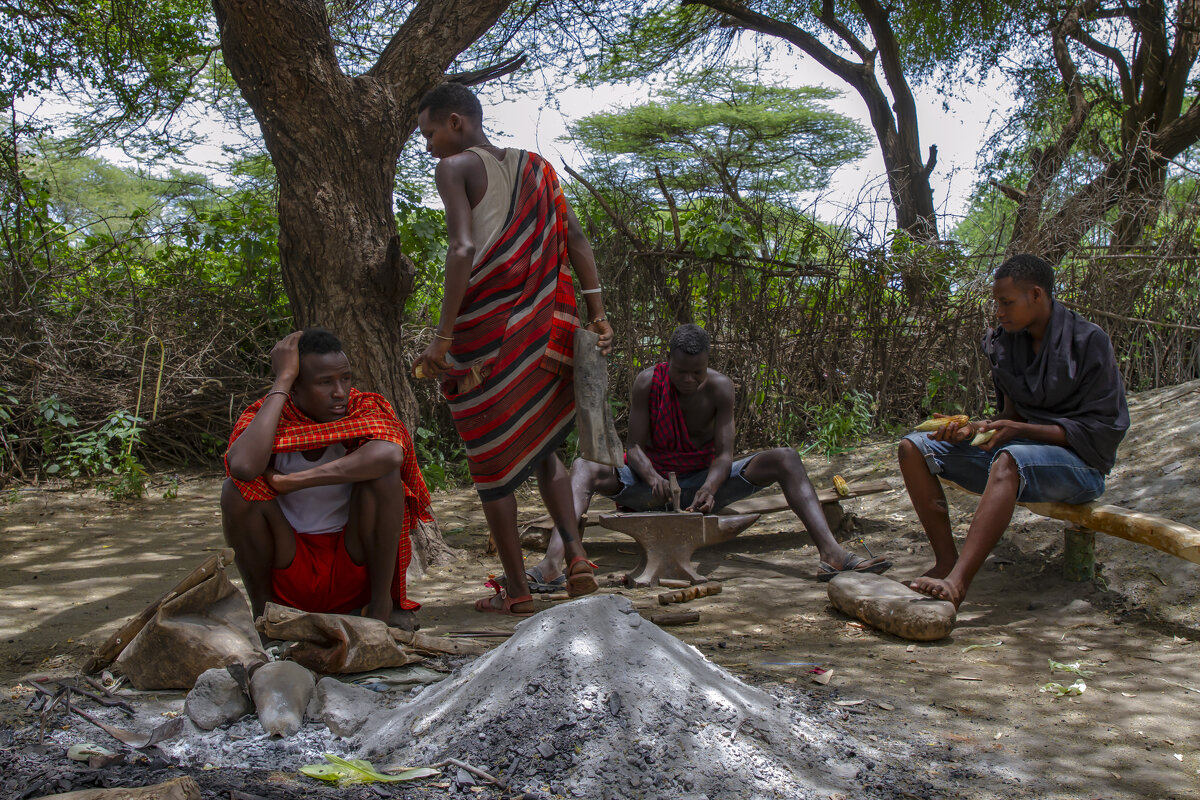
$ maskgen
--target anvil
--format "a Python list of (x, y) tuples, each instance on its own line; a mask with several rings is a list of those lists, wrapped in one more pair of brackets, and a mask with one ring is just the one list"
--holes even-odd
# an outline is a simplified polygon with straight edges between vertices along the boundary
[(626, 576), (627, 583), (638, 586), (655, 586), (662, 579), (685, 580), (695, 583), (707, 582), (707, 578), (696, 572), (691, 563), (692, 554), (699, 548), (728, 541), (755, 523), (760, 514), (716, 515), (705, 515), (698, 512), (641, 512), (599, 516), (599, 522), (602, 527), (629, 535), (641, 546), (642, 552), (638, 566)]

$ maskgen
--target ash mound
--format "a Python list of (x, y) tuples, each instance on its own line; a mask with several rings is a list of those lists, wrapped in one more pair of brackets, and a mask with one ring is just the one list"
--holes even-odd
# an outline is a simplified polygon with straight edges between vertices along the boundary
[(570, 797), (675, 797), (694, 792), (713, 797), (827, 797), (836, 791), (863, 798), (865, 785), (879, 785), (881, 764), (863, 754), (868, 749), (786, 702), (738, 680), (687, 645), (638, 615), (627, 597), (599, 596), (559, 605), (521, 623), (507, 643), (465, 666), (402, 707), (372, 716), (357, 737), (367, 759), (394, 759), (407, 764), (431, 763), (445, 757), (460, 758), (505, 779), (511, 791), (547, 789)]

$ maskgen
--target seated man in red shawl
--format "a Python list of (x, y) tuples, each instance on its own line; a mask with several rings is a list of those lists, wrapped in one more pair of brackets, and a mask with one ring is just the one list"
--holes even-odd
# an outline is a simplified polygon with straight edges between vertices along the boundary
[(267, 600), (311, 612), (360, 613), (413, 631), (418, 604), (407, 599), (405, 592), (406, 573), (411, 557), (410, 533), (419, 519), (430, 521), (428, 492), (416, 462), (411, 436), (383, 396), (353, 389), (350, 363), (339, 340), (327, 330), (310, 329), (288, 335), (270, 352), (275, 381), (270, 391), (244, 411), (235, 425), (225, 459), (227, 475), (221, 498), (223, 528), (248, 594), (255, 618), (261, 614)]
[[(709, 337), (701, 327), (687, 323), (676, 329), (671, 338), (669, 361), (642, 371), (634, 381), (631, 394), (627, 466), (618, 469), (579, 459), (571, 470), (576, 509), (583, 515), (595, 491), (611, 497), (619, 507), (635, 511), (665, 510), (671, 498), (668, 474), (675, 471), (681, 490), (681, 507), (709, 514), (778, 482), (793, 512), (803, 521), (820, 553), (817, 578), (825, 581), (842, 571), (882, 573), (892, 565), (882, 557), (864, 559), (841, 547), (833, 536), (799, 454), (792, 448), (780, 447), (734, 461), (734, 390), (729, 377), (709, 368)], [(556, 565), (562, 561), (558, 530), (551, 533), (546, 559), (528, 571), (539, 589), (553, 590), (558, 576)]]

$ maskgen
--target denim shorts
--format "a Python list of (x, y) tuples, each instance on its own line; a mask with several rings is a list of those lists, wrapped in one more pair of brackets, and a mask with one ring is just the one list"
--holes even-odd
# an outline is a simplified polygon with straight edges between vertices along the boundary
[[(670, 502), (665, 504), (655, 498), (649, 484), (641, 480), (627, 464), (616, 471), (623, 488), (610, 498), (621, 508), (639, 512), (644, 511), (670, 511)], [(733, 462), (729, 477), (715, 495), (714, 511), (752, 495), (765, 488), (751, 483), (741, 475), (754, 456), (749, 457)], [(686, 508), (691, 505), (697, 490), (702, 487), (708, 475), (708, 470), (700, 470), (676, 476), (681, 489), (680, 508)]]
[(1072, 449), (1026, 439), (1014, 439), (991, 452), (965, 443), (952, 443), (933, 440), (928, 433), (916, 432), (904, 437), (920, 449), (932, 474), (951, 481), (973, 493), (982, 494), (986, 486), (992, 461), (1002, 452), (1007, 452), (1017, 465), (1020, 478), (1018, 502), (1056, 502), (1079, 504), (1094, 500), (1104, 492), (1106, 475), (1087, 464)]

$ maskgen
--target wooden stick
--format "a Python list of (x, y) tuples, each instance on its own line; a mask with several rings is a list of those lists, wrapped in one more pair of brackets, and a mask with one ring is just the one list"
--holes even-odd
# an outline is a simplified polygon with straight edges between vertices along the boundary
[(1188, 561), (1200, 564), (1200, 531), (1187, 525), (1165, 518), (1133, 511), (1110, 505), (1049, 503), (1030, 503), (1022, 505), (1038, 515), (1066, 521), (1089, 529), (1150, 546)]
[(681, 509), (681, 488), (678, 482), (676, 472), (669, 472), (668, 477), (671, 494), (672, 510), (678, 513)]
[(722, 584), (715, 582), (704, 583), (686, 588), (659, 594), (658, 601), (661, 605), (686, 602), (702, 597), (722, 593)]
[(449, 639), (445, 637), (437, 637), (419, 632), (411, 632), (389, 626), (388, 631), (394, 641), (420, 652), (436, 654), (475, 655), (485, 652), (486, 648), (480, 643), (467, 638), (457, 639)]
[(691, 580), (680, 580), (663, 578), (659, 580), (659, 585), (666, 588), (677, 589), (686, 588), (692, 585)]
[(465, 762), (452, 758), (446, 758), (430, 767), (436, 769), (449, 765), (460, 768), (503, 789), (506, 788), (506, 783), (482, 770), (475, 767)]
[(690, 611), (676, 612), (662, 612), (654, 614), (650, 617), (650, 621), (655, 624), (661, 626), (669, 626), (686, 624), (699, 622), (700, 616), (700, 612), (695, 610)]

